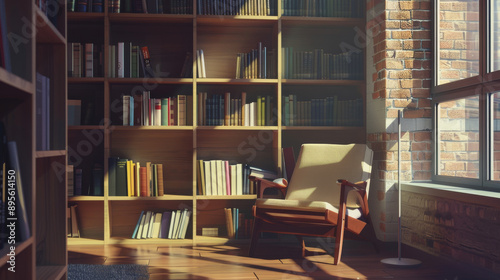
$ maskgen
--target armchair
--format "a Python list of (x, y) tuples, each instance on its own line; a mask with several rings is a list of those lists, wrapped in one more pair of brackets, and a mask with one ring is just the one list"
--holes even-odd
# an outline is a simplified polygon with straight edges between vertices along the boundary
[[(373, 153), (365, 144), (356, 144), (340, 145), (334, 144), (303, 144), (292, 177), (288, 185), (275, 186), (281, 189), (287, 189), (285, 199), (258, 198), (253, 208), (253, 214), (255, 218), (249, 253), (250, 257), (254, 255), (258, 244), (258, 239), (261, 232), (269, 232), (298, 235), (302, 245), (302, 253), (305, 254), (305, 244), (301, 236), (335, 237), (334, 264), (338, 264), (340, 260), (344, 235), (351, 237), (362, 237), (366, 239), (376, 240), (369, 213), (368, 202), (369, 186)], [(266, 182), (254, 177), (261, 184), (277, 184), (272, 182)]]

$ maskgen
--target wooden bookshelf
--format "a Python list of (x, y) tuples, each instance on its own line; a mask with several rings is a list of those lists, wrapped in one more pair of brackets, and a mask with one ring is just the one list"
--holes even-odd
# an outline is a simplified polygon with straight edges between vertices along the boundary
[[(297, 64), (291, 65), (285, 49), (293, 49), (297, 56), (305, 52), (323, 48), (325, 53), (340, 54), (343, 50), (342, 43), (357, 47), (356, 51), (364, 56), (364, 46), (356, 46), (357, 32), (365, 32), (366, 19), (349, 17), (326, 17), (282, 16), (287, 0), (274, 0), (276, 13), (268, 16), (258, 15), (243, 15), (239, 10), (232, 15), (215, 15), (200, 11), (199, 1), (189, 1), (192, 8), (188, 14), (115, 13), (108, 7), (101, 13), (68, 12), (68, 43), (82, 43), (91, 42), (103, 45), (103, 77), (68, 78), (68, 99), (99, 100), (104, 106), (95, 108), (93, 122), (82, 125), (70, 126), (68, 130), (69, 148), (76, 151), (79, 143), (92, 141), (84, 135), (93, 130), (97, 140), (88, 153), (83, 156), (76, 166), (89, 170), (94, 163), (102, 164), (106, 175), (108, 171), (108, 157), (128, 158), (143, 163), (147, 161), (163, 164), (165, 195), (161, 197), (130, 197), (109, 195), (108, 181), (104, 180), (104, 196), (97, 197), (87, 196), (69, 197), (69, 201), (78, 205), (81, 216), (81, 237), (68, 239), (71, 244), (94, 244), (111, 243), (134, 244), (160, 243), (171, 244), (221, 244), (232, 241), (225, 235), (224, 207), (240, 207), (246, 215), (251, 215), (250, 210), (256, 198), (255, 194), (231, 196), (205, 196), (197, 193), (197, 160), (219, 159), (248, 164), (280, 173), (282, 169), (282, 147), (293, 147), (297, 156), (301, 144), (311, 142), (341, 143), (366, 142), (365, 64), (361, 63), (351, 67), (349, 75), (338, 79), (326, 78), (312, 78), (313, 74), (285, 76), (289, 70), (297, 71)], [(202, 125), (198, 120), (199, 96), (202, 91), (212, 95), (223, 95), (226, 91), (237, 96), (246, 91), (247, 102), (256, 101), (259, 95), (272, 99), (270, 123), (263, 126), (226, 126)], [(122, 126), (122, 96), (149, 90), (154, 98), (175, 97), (179, 95), (193, 96), (192, 115), (193, 122), (184, 126)], [(360, 99), (361, 104), (351, 116), (356, 114), (356, 125), (343, 123), (315, 125), (286, 124), (285, 97), (294, 94), (299, 102), (336, 96), (340, 100)], [(143, 210), (173, 210), (187, 206), (193, 211), (186, 240), (130, 239), (138, 217)], [(148, 46), (153, 67), (162, 73), (157, 77), (116, 77), (111, 68), (113, 61), (111, 47), (125, 41)], [(267, 78), (236, 78), (237, 54), (249, 52), (259, 47), (259, 41), (266, 47), (269, 60)], [(202, 49), (205, 57), (206, 77), (199, 77), (196, 51)], [(188, 61), (193, 67), (190, 77), (180, 75), (187, 52), (192, 54)], [(201, 236), (203, 227), (219, 227), (219, 237)], [(335, 68), (339, 72), (348, 70)]]
[[(20, 168), (18, 172), (24, 199), (24, 210), (27, 214), (29, 235), (24, 241), (18, 236), (15, 244), (4, 244), (4, 248), (0, 250), (0, 279), (67, 279), (66, 222), (66, 204), (67, 198), (66, 189), (67, 139), (66, 106), (67, 86), (66, 61), (66, 2), (58, 2), (55, 14), (47, 12), (31, 0), (3, 1), (5, 6), (0, 6), (0, 10), (6, 14), (5, 20), (8, 34), (17, 34), (20, 41), (19, 46), (9, 45), (4, 55), (10, 58), (10, 65), (0, 65), (0, 120), (5, 124), (7, 141), (16, 142)], [(15, 273), (9, 271), (10, 246), (15, 246)], [(39, 73), (45, 77), (46, 88), (40, 87)], [(47, 96), (47, 107), (39, 105), (42, 96)], [(42, 115), (46, 121), (42, 124), (38, 122)], [(15, 207), (23, 209), (19, 202)], [(18, 218), (18, 228), (22, 218)]]

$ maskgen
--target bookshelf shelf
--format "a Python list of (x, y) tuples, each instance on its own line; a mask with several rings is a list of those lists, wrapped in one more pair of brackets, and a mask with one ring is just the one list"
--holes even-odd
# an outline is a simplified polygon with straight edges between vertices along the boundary
[(171, 131), (173, 130), (188, 131), (192, 131), (194, 127), (190, 126), (112, 126), (111, 125), (110, 130), (123, 131), (146, 131), (151, 130), (149, 131), (163, 130), (167, 130)]
[[(29, 249), (33, 244), (34, 237), (33, 236), (28, 239), (22, 242), (16, 242), (15, 246), (16, 248), (16, 255), (21, 253)], [(10, 245), (6, 243), (5, 242), (4, 246), (5, 247), (0, 250), (0, 262), (2, 263), (6, 263), (10, 257), (6, 254), (8, 254), (10, 250)]]
[(162, 201), (160, 200), (169, 201), (180, 201), (184, 200), (187, 201), (191, 201), (193, 198), (193, 196), (185, 195), (163, 195), (165, 196), (149, 197), (133, 197), (113, 196), (109, 196), (108, 199), (110, 201)]
[(237, 79), (211, 78), (197, 78), (197, 83), (201, 85), (204, 84), (216, 84), (237, 85), (243, 85), (262, 84), (276, 84), (278, 83), (278, 79)]
[(0, 67), (0, 97), (11, 98), (20, 98), (32, 95), (33, 90), (34, 88), (34, 84), (14, 74), (9, 72), (3, 68)]
[(72, 202), (87, 201), (104, 201), (104, 197), (102, 196), (69, 196), (68, 198), (68, 202)]
[(52, 150), (48, 151), (37, 151), (35, 156), (37, 159), (55, 157), (62, 156), (66, 156), (66, 150)]
[(73, 245), (103, 245), (105, 244), (103, 239), (93, 238), (84, 238), (82, 237), (78, 238), (72, 237), (68, 237), (68, 243), (70, 243)]
[(193, 83), (193, 79), (189, 78), (160, 78), (154, 77), (156, 78), (107, 78), (110, 84), (165, 84), (191, 84)]
[(192, 23), (194, 17), (193, 15), (165, 14), (151, 14), (129, 13), (109, 13), (109, 19), (111, 23), (135, 23), (133, 22), (142, 23)]
[(176, 246), (189, 246), (193, 244), (193, 240), (191, 239), (162, 239), (158, 238), (138, 239), (132, 239), (129, 237), (111, 237), (109, 241), (110, 244), (134, 245), (138, 245), (145, 244), (143, 245), (152, 244), (156, 244), (163, 245), (161, 244)]
[(37, 43), (46, 43), (61, 44), (65, 44), (66, 40), (63, 34), (54, 26), (52, 22), (50, 22), (46, 15), (36, 6), (36, 35), (37, 35), (36, 39)]
[[(69, 147), (76, 151), (81, 143), (91, 143), (91, 152), (75, 163), (75, 168), (86, 169), (87, 178), (91, 178), (91, 171), (96, 164), (102, 166), (105, 174), (117, 166), (113, 160), (124, 159), (139, 162), (142, 168), (147, 162), (163, 164), (165, 195), (160, 197), (109, 196), (109, 182), (104, 180), (104, 197), (72, 197), (67, 200), (79, 205), (80, 212), (91, 212), (82, 217), (83, 239), (87, 244), (138, 244), (159, 243), (167, 245), (220, 244), (231, 242), (248, 242), (248, 239), (232, 240), (221, 235), (226, 234), (224, 208), (240, 208), (244, 215), (250, 217), (250, 210), (257, 196), (253, 194), (233, 196), (198, 196), (198, 169), (200, 161), (223, 160), (245, 164), (279, 172), (283, 169), (282, 148), (291, 146), (296, 152), (304, 142), (347, 143), (364, 141), (366, 133), (364, 111), (354, 120), (346, 118), (347, 113), (336, 119), (332, 116), (315, 116), (313, 124), (332, 123), (327, 126), (293, 126), (289, 124), (305, 124), (307, 119), (295, 117), (291, 123), (290, 111), (285, 109), (291, 95), (295, 106), (300, 102), (334, 101), (353, 110), (365, 110), (365, 64), (360, 62), (352, 67), (335, 70), (340, 76), (326, 74), (334, 71), (326, 68), (345, 56), (339, 46), (343, 42), (353, 45), (361, 32), (365, 32), (365, 18), (283, 16), (289, 0), (278, 0), (270, 11), (279, 15), (274, 16), (208, 15), (197, 14), (201, 1), (192, 0), (193, 14), (112, 13), (109, 8), (105, 14), (68, 13), (69, 37), (72, 42), (91, 42), (102, 44), (104, 51), (103, 78), (68, 78), (69, 95), (73, 100), (82, 99), (82, 113), (84, 100), (95, 101), (95, 119), (87, 125), (69, 126)], [(187, 234), (189, 238), (184, 240), (132, 240), (131, 235), (141, 211), (173, 210), (187, 207), (193, 211)], [(186, 126), (122, 126), (126, 113), (123, 108), (123, 96), (133, 96), (135, 117), (147, 107), (141, 107), (144, 94), (153, 99), (176, 101), (165, 106), (171, 110), (167, 115), (177, 123), (184, 118), (176, 117), (179, 96), (186, 96)], [(135, 59), (134, 46), (148, 46), (154, 78), (138, 78), (137, 72), (125, 71), (124, 78), (118, 78), (117, 50), (124, 42), (124, 66), (130, 49), (130, 58)], [(223, 104), (238, 108), (243, 97), (248, 108), (255, 108), (255, 115), (262, 117), (264, 111), (266, 126), (234, 126), (212, 125), (221, 119)], [(316, 50), (322, 55), (323, 72), (306, 70), (293, 60)], [(264, 53), (266, 47), (266, 76), (258, 75), (258, 63), (236, 69), (238, 65), (249, 65)], [(218, 227), (221, 237), (201, 237), (202, 228)], [(204, 63), (197, 56), (197, 50), (203, 50)], [(300, 108), (305, 111), (313, 107), (308, 103), (300, 103), (309, 105)], [(69, 239), (70, 244), (78, 244), (78, 239)], [(87, 136), (94, 130), (93, 139)], [(349, 122), (360, 126), (346, 126)], [(198, 76), (199, 70), (207, 75)], [(136, 118), (134, 124), (143, 121)], [(206, 72), (198, 69), (203, 65)], [(215, 117), (217, 109), (221, 116)], [(209, 14), (212, 10), (200, 11)], [(231, 98), (226, 104), (226, 95)]]
[(202, 131), (211, 130), (219, 130), (238, 131), (256, 131), (254, 130), (261, 131), (269, 131), (278, 130), (278, 126), (199, 126), (198, 125), (197, 130), (204, 130)]
[(198, 200), (253, 200), (257, 198), (257, 196), (255, 195), (229, 195), (211, 196), (207, 196), (197, 195), (196, 198)]
[(105, 79), (106, 78), (101, 77), (83, 78), (68, 77), (68, 83), (72, 84), (77, 83), (82, 84), (86, 83), (91, 84), (97, 84), (104, 83)]
[(105, 17), (104, 13), (100, 13), (82, 12), (68, 12), (67, 15), (68, 23), (85, 22), (103, 22)]
[(67, 267), (65, 266), (37, 266), (36, 270), (37, 278), (38, 279), (61, 279), (63, 276), (67, 271)]

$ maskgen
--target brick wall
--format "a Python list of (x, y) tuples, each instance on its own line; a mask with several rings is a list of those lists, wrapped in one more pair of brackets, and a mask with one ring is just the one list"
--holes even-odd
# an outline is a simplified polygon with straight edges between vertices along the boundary
[(484, 268), (494, 273), (500, 273), (500, 222), (500, 206), (487, 206), (474, 203), (474, 199), (463, 200), (424, 194), (407, 191), (403, 187), (402, 198), (402, 232), (403, 242), (431, 254), (450, 259), (466, 265), (478, 268)]
[(371, 40), (367, 52), (367, 65), (374, 65), (374, 68), (368, 67), (367, 115), (369, 120), (367, 124), (367, 142), (374, 151), (370, 204), (378, 238), (385, 241), (393, 241), (397, 239), (397, 190), (395, 186), (397, 182), (397, 115), (399, 110), (403, 110), (402, 141), (402, 181), (421, 180), (431, 180), (431, 143), (432, 115), (430, 95), (431, 80), (432, 48), (431, 36), (432, 24), (431, 1), (389, 1), (368, 1), (367, 20), (368, 36)]

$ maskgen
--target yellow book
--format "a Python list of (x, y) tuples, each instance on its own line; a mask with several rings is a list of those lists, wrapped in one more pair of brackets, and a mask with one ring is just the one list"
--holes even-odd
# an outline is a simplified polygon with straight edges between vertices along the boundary
[(134, 195), (133, 194), (131, 187), (131, 169), (132, 162), (133, 161), (129, 160), (127, 162), (127, 192), (129, 197)]

